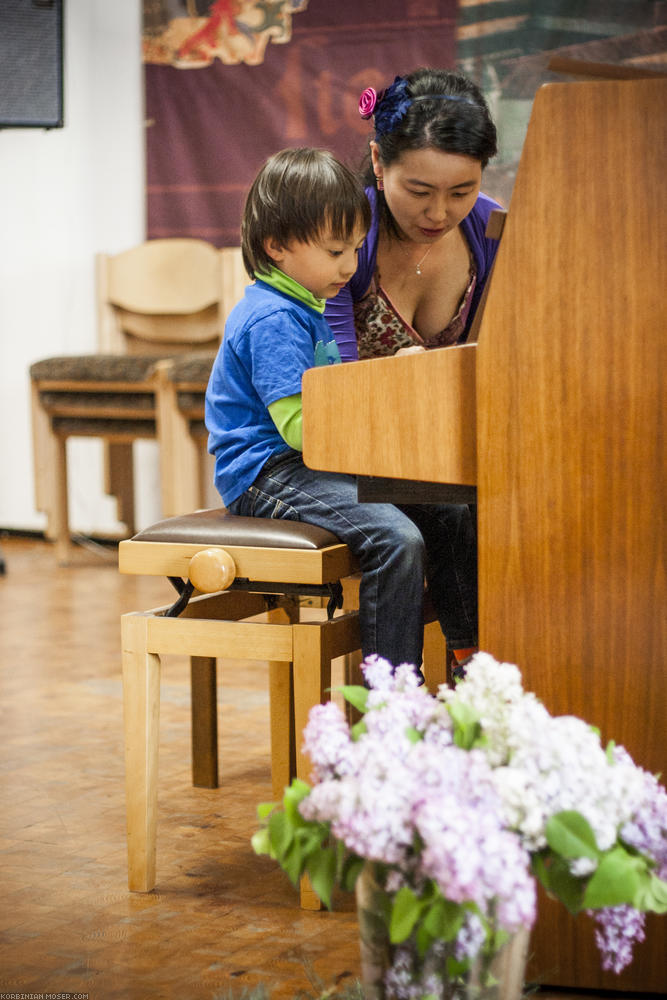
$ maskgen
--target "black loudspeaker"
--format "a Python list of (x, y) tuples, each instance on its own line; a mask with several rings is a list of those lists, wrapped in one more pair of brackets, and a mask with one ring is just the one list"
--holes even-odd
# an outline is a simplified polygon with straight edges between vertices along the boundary
[(51, 128), (63, 126), (63, 28), (62, 0), (0, 0), (0, 128), (15, 127), (30, 127)]

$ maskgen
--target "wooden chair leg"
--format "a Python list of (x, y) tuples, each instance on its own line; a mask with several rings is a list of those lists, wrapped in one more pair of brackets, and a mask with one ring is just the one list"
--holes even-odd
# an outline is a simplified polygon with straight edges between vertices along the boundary
[(194, 787), (209, 788), (219, 788), (217, 700), (217, 663), (214, 657), (191, 657), (191, 728), (192, 750), (192, 779)]
[(157, 783), (159, 732), (160, 658), (147, 650), (147, 627), (151, 616), (132, 613), (122, 616), (121, 623), (124, 717), (128, 856), (128, 884), (131, 891), (147, 892), (154, 888), (156, 879)]
[[(293, 625), (294, 710), (296, 749), (296, 776), (308, 782), (310, 774), (310, 765), (308, 759), (302, 752), (302, 734), (306, 724), (310, 708), (324, 700), (326, 688), (330, 687), (331, 679), (331, 653), (327, 650), (325, 639), (326, 631), (325, 626), (314, 624)], [(321, 902), (312, 888), (309, 877), (305, 876), (301, 879), (300, 892), (300, 904), (302, 909), (317, 910), (321, 909)]]
[(270, 716), (272, 793), (274, 801), (281, 801), (285, 790), (295, 773), (295, 761), (294, 718), (292, 667), (290, 663), (271, 661), (269, 665), (270, 679)]
[(51, 511), (50, 528), (55, 544), (57, 562), (62, 566), (71, 560), (72, 552), (72, 544), (70, 535), (69, 520), (67, 447), (67, 439), (59, 434), (55, 440), (54, 454), (55, 466), (53, 473), (54, 496)]
[[(272, 794), (275, 801), (281, 801), (285, 789), (296, 774), (296, 753), (294, 711), (293, 669), (291, 662), (269, 661), (270, 692), (270, 723)], [(299, 620), (299, 601), (294, 597), (282, 601), (280, 606), (266, 613), (267, 619), (272, 622), (283, 621), (292, 625)]]
[(177, 389), (168, 374), (172, 362), (162, 361), (157, 364), (157, 434), (160, 458), (162, 513), (163, 517), (177, 516), (198, 509), (202, 504), (202, 495), (200, 487), (200, 445), (191, 435), (188, 417), (179, 409)]
[(424, 633), (423, 670), (427, 687), (432, 694), (436, 694), (439, 686), (447, 682), (447, 668), (448, 656), (446, 642), (438, 621), (425, 622)]
[(105, 491), (108, 495), (116, 497), (118, 518), (126, 526), (127, 534), (132, 535), (135, 531), (135, 508), (133, 454), (133, 443), (104, 442)]

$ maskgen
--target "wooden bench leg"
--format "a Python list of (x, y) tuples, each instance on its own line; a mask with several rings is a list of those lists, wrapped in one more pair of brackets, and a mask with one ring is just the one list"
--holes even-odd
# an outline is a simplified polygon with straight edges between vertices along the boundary
[[(330, 687), (331, 679), (331, 653), (326, 647), (325, 637), (326, 633), (324, 625), (313, 624), (293, 625), (294, 715), (294, 729), (296, 744), (296, 772), (298, 777), (305, 781), (309, 781), (310, 773), (310, 764), (308, 758), (302, 753), (302, 736), (311, 707), (322, 702), (325, 697), (326, 688)], [(321, 902), (312, 888), (308, 875), (301, 879), (300, 892), (300, 904), (302, 909), (315, 910), (321, 909)]]
[(159, 731), (160, 658), (147, 650), (147, 626), (151, 616), (132, 613), (121, 617), (125, 752), (128, 860), (128, 884), (131, 891), (147, 892), (154, 888), (156, 879), (157, 784)]
[(191, 729), (192, 751), (192, 779), (194, 787), (207, 788), (219, 788), (217, 701), (217, 660), (212, 657), (192, 657), (190, 659), (191, 667)]

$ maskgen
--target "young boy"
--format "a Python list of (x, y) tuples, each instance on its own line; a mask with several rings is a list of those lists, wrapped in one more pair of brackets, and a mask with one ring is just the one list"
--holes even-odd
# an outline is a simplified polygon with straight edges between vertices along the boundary
[(206, 397), (206, 422), (209, 433), (209, 450), (216, 458), (215, 483), (229, 512), (239, 515), (302, 520), (328, 529), (349, 546), (362, 568), (359, 613), (363, 656), (377, 653), (395, 666), (405, 662), (419, 668), (422, 659), (424, 575), (450, 649), (476, 646), (476, 561), (474, 528), (467, 507), (450, 505), (398, 507), (391, 504), (359, 504), (355, 477), (307, 469), (302, 460), (301, 377), (311, 366), (341, 362), (337, 346), (323, 314), (326, 299), (336, 296), (357, 269), (357, 255), (370, 224), (370, 205), (356, 176), (326, 151), (293, 148), (274, 155), (263, 165), (248, 194), (241, 229), (243, 260), (253, 283), (228, 318), (223, 342), (211, 374)]

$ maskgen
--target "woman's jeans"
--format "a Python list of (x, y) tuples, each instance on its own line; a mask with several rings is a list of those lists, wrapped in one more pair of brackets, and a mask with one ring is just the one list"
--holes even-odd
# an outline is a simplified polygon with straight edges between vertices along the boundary
[(359, 620), (364, 657), (376, 652), (395, 666), (404, 663), (422, 665), (424, 580), (450, 650), (477, 645), (477, 573), (475, 524), (468, 506), (447, 504), (397, 506), (387, 503), (358, 503), (356, 477), (312, 470), (305, 466), (300, 452), (290, 451), (270, 458), (251, 487), (228, 506), (231, 513), (238, 515), (301, 520), (329, 530), (350, 547), (361, 567)]

